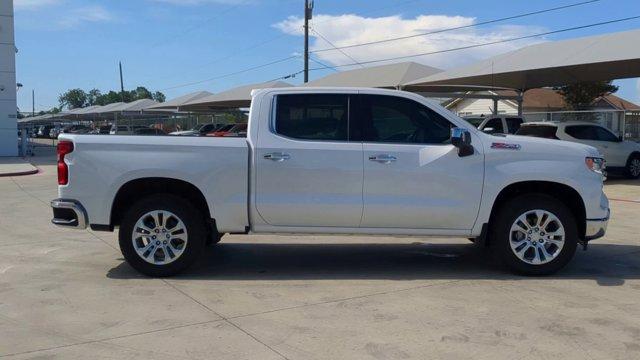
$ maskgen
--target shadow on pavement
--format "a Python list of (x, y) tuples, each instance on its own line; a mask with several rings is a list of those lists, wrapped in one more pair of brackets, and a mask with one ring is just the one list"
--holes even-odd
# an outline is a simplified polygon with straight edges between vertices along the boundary
[[(491, 253), (486, 249), (470, 244), (428, 244), (422, 243), (402, 244), (267, 244), (223, 243), (207, 249), (207, 254), (203, 255), (200, 262), (175, 279), (245, 280), (297, 280), (362, 279), (415, 280), (422, 279), (537, 279), (512, 274), (492, 261)], [(557, 279), (593, 279), (603, 286), (616, 286), (624, 284), (625, 279), (640, 279), (640, 261), (638, 257), (626, 255), (640, 252), (640, 246), (601, 244), (593, 243), (587, 252), (578, 250), (574, 259), (565, 269), (551, 277)], [(121, 279), (144, 277), (124, 262), (109, 271), (107, 277)]]

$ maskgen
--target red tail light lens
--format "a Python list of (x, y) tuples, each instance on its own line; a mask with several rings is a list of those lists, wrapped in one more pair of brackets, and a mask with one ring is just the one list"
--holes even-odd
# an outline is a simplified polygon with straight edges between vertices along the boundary
[(57, 146), (57, 159), (58, 181), (58, 185), (67, 185), (69, 180), (69, 174), (68, 167), (64, 160), (65, 155), (69, 154), (74, 150), (74, 146), (72, 142), (68, 141), (60, 141)]

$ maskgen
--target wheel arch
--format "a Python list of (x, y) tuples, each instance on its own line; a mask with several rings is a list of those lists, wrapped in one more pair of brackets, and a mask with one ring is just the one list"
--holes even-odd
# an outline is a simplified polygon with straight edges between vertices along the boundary
[(494, 221), (498, 211), (504, 203), (513, 198), (521, 195), (530, 194), (542, 194), (554, 197), (559, 200), (569, 208), (575, 218), (578, 229), (579, 239), (584, 239), (586, 228), (586, 209), (584, 201), (579, 192), (570, 186), (560, 183), (548, 181), (523, 181), (510, 184), (502, 189), (495, 199), (491, 211), (489, 219), (489, 228)]
[(116, 193), (111, 207), (109, 227), (119, 226), (122, 220), (124, 214), (130, 206), (139, 200), (149, 195), (166, 193), (175, 195), (183, 198), (189, 201), (201, 212), (207, 221), (213, 218), (213, 213), (209, 207), (203, 193), (198, 187), (187, 181), (172, 178), (156, 177), (146, 177), (128, 181), (121, 186)]

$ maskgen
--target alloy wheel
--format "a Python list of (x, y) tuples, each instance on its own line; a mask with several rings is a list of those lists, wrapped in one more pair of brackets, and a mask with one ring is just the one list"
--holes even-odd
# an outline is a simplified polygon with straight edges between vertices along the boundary
[(537, 209), (527, 211), (519, 216), (512, 225), (509, 234), (509, 244), (514, 254), (523, 262), (534, 265), (542, 265), (550, 262), (560, 254), (565, 242), (565, 230), (561, 222), (556, 215), (546, 210)]
[(177, 216), (171, 212), (163, 210), (155, 210), (147, 213), (140, 217), (134, 226), (132, 233), (132, 237), (133, 246), (137, 254), (144, 260), (149, 263), (156, 265), (165, 265), (173, 262), (179, 258), (184, 252), (186, 248), (188, 239), (188, 235), (186, 227), (183, 221)]

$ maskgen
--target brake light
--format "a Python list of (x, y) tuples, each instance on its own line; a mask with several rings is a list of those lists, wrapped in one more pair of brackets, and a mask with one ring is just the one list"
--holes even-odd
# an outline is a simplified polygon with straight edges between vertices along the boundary
[(67, 185), (69, 180), (69, 175), (68, 166), (64, 160), (65, 155), (71, 153), (74, 149), (74, 144), (69, 141), (60, 141), (57, 146), (57, 162), (58, 184), (61, 185)]

